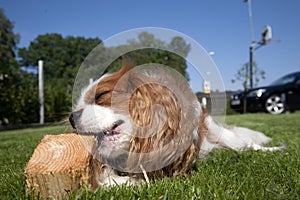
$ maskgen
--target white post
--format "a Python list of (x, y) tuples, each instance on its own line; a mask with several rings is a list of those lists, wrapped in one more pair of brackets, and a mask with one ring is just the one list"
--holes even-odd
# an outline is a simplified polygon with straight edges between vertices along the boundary
[(43, 85), (43, 60), (39, 60), (38, 63), (38, 70), (39, 86), (39, 96), (40, 112), (40, 124), (43, 124), (44, 122), (44, 102)]
[(207, 105), (207, 101), (206, 97), (203, 97), (202, 100), (202, 105), (205, 109)]

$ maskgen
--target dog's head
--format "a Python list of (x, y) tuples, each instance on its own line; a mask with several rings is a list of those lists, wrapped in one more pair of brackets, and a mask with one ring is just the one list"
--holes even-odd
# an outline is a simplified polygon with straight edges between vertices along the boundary
[(98, 140), (98, 153), (102, 162), (120, 171), (134, 173), (141, 173), (141, 165), (148, 172), (154, 172), (166, 175), (176, 175), (187, 171), (196, 158), (201, 144), (201, 136), (199, 128), (201, 109), (196, 97), (191, 90), (187, 82), (175, 71), (160, 65), (144, 65), (136, 67), (124, 67), (116, 73), (105, 75), (84, 89), (76, 107), (70, 117), (70, 121), (75, 130), (80, 134), (91, 134), (97, 136)]

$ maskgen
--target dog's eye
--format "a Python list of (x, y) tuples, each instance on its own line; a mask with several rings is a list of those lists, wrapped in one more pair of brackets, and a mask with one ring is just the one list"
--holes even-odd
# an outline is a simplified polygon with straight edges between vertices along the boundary
[(102, 92), (98, 94), (96, 94), (95, 99), (95, 103), (96, 103), (103, 99), (105, 95), (109, 93), (111, 91), (105, 91), (103, 92)]

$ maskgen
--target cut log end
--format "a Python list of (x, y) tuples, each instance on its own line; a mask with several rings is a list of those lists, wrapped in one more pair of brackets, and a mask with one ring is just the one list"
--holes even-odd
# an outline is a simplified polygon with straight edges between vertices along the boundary
[(93, 136), (84, 136), (76, 134), (62, 134), (60, 135), (46, 135), (36, 148), (25, 169), (26, 180), (28, 189), (36, 195), (47, 198), (50, 197), (57, 198), (61, 198), (77, 187), (79, 188), (85, 186), (95, 188), (93, 177), (94, 171), (93, 166), (93, 151), (97, 142)]

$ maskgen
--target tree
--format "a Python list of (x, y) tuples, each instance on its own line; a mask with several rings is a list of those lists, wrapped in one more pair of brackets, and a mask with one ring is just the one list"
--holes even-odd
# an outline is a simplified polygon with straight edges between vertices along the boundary
[(45, 113), (45, 121), (52, 121), (59, 120), (66, 116), (71, 111), (72, 99), (72, 87), (78, 70), (81, 64), (90, 51), (102, 41), (97, 38), (92, 38), (88, 39), (81, 37), (75, 37), (69, 36), (64, 38), (59, 34), (47, 34), (38, 36), (35, 40), (31, 42), (29, 47), (19, 49), (20, 65), (33, 68), (36, 68), (38, 60), (44, 60), (44, 67)]
[(190, 44), (186, 44), (185, 40), (182, 38), (178, 36), (177, 36), (173, 38), (169, 45), (169, 48), (173, 51), (179, 54), (184, 56), (185, 57), (187, 56), (189, 52), (191, 47), (190, 48)]
[[(248, 83), (250, 79), (249, 70), (249, 63), (245, 63), (242, 68), (240, 68), (234, 76), (234, 79), (231, 80), (233, 84), (234, 83), (240, 81), (242, 82), (244, 91), (248, 91), (250, 87)], [(258, 68), (258, 67), (256, 63), (257, 62), (253, 62), (253, 72), (254, 82), (254, 86), (258, 86), (259, 81), (265, 79), (265, 71)]]
[[(138, 35), (138, 40), (133, 39), (128, 41), (127, 45), (116, 47), (121, 49), (123, 48), (128, 49), (129, 46), (131, 50), (132, 49), (137, 49), (137, 50), (127, 53), (127, 56), (131, 58), (135, 63), (136, 65), (140, 65), (150, 63), (157, 63), (165, 65), (173, 68), (183, 75), (184, 77), (188, 79), (188, 75), (186, 71), (187, 66), (185, 58), (188, 54), (190, 50), (190, 44), (187, 44), (184, 39), (178, 36), (173, 38), (169, 44), (168, 44), (161, 40), (154, 37), (154, 35), (146, 32), (143, 32)], [(112, 64), (108, 71), (114, 71), (118, 70), (121, 66), (120, 60), (118, 60)]]
[[(59, 34), (47, 34), (38, 36), (35, 40), (31, 42), (29, 47), (19, 49), (18, 54), (20, 58), (20, 66), (30, 67), (36, 69), (38, 60), (42, 59), (44, 63), (45, 110), (45, 117), (46, 121), (59, 120), (71, 111), (72, 99), (72, 90), (74, 81), (78, 70), (85, 58), (85, 66), (91, 68), (91, 73), (94, 73), (92, 68), (97, 67), (101, 61), (105, 60), (109, 57), (115, 55), (110, 52), (127, 47), (141, 47), (145, 46), (162, 47), (162, 49), (158, 48), (154, 48), (140, 49), (127, 54), (132, 57), (137, 65), (149, 63), (160, 63), (172, 67), (187, 77), (186, 69), (187, 67), (184, 56), (188, 54), (190, 47), (182, 38), (176, 37), (168, 44), (156, 38), (151, 34), (144, 32), (138, 36), (138, 40), (130, 40), (127, 45), (123, 46), (107, 48), (103, 46), (98, 46), (97, 51), (90, 52), (92, 49), (102, 42), (97, 38), (86, 39), (82, 37), (75, 37), (69, 36), (64, 38)], [(111, 64), (107, 71), (112, 72), (118, 70), (121, 66), (121, 61), (118, 59)], [(96, 54), (90, 58), (86, 58), (89, 53)], [(89, 69), (87, 68), (85, 73), (89, 74)], [(167, 48), (171, 51), (162, 50)], [(179, 52), (182, 56), (175, 54)]]
[(27, 76), (27, 74), (19, 68), (16, 58), (16, 46), (18, 42), (19, 36), (13, 32), (13, 25), (11, 21), (5, 16), (4, 11), (0, 8), (0, 94), (1, 92), (0, 101), (0, 125), (3, 125), (15, 123), (20, 123), (25, 116), (23, 109), (23, 104), (26, 100), (24, 98), (23, 93), (24, 89), (23, 84), (23, 77)]

